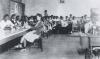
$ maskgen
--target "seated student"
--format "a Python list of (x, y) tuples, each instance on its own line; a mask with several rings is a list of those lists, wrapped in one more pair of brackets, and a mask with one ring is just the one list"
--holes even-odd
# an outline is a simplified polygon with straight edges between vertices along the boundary
[(33, 19), (35, 25), (38, 21), (36, 16), (33, 16)]
[(21, 21), (21, 26), (25, 26), (23, 25), (25, 24), (27, 20), (27, 16), (26, 15), (22, 15), (21, 18), (20, 23)]
[(20, 16), (16, 16), (16, 21), (17, 25), (21, 26), (21, 24), (20, 20), (21, 20)]
[(11, 17), (11, 19), (12, 23), (16, 25), (17, 23), (16, 18), (16, 14), (12, 14)]
[(67, 27), (68, 25), (67, 21), (63, 20), (63, 19), (62, 17), (61, 22), (62, 27)]
[(68, 21), (68, 16), (66, 16), (66, 21)]
[(33, 16), (30, 16), (28, 20), (29, 25), (31, 26), (35, 26), (33, 18)]
[(44, 27), (43, 22), (41, 19), (42, 15), (41, 14), (37, 14), (37, 17), (38, 21), (34, 28), (32, 28), (36, 30), (33, 30), (24, 35), (21, 39), (20, 43), (21, 43), (23, 48), (26, 48), (28, 42), (31, 43), (33, 43), (35, 40), (40, 38), (41, 36), (41, 32), (43, 29), (43, 25)]
[(3, 20), (0, 21), (0, 29), (5, 30), (11, 30), (12, 29), (14, 25), (10, 20), (10, 18), (8, 14), (6, 14), (5, 16), (4, 14)]

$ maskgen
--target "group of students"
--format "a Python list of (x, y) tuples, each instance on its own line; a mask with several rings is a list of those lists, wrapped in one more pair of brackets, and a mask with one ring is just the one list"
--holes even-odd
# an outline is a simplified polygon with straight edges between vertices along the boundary
[[(19, 16), (15, 14), (11, 15), (11, 17), (8, 15), (4, 15), (3, 19), (0, 23), (0, 27), (1, 29), (5, 29), (5, 27), (16, 28), (18, 26), (22, 26), (20, 27), (27, 26), (24, 24), (26, 24), (31, 27), (32, 30), (27, 33), (24, 35), (22, 37), (20, 41), (21, 47), (25, 48), (27, 46), (27, 42), (32, 43), (37, 39), (42, 39), (40, 38), (46, 36), (43, 34), (47, 34), (51, 32), (54, 33), (52, 32), (60, 33), (58, 32), (67, 33), (72, 33), (73, 25), (79, 24), (78, 25), (78, 26), (80, 30), (84, 29), (86, 29), (82, 31), (85, 32), (86, 32), (90, 29), (85, 28), (89, 26), (84, 24), (89, 23), (89, 21), (87, 19), (87, 15), (82, 16), (79, 21), (78, 19), (77, 21), (77, 17), (76, 17), (71, 14), (70, 15), (65, 17), (61, 16), (60, 17), (58, 16), (52, 15), (48, 15), (47, 10), (44, 11), (44, 17), (42, 14), (38, 13), (34, 16), (30, 16), (30, 17), (23, 15), (24, 16)], [(82, 26), (80, 25), (83, 24)]]

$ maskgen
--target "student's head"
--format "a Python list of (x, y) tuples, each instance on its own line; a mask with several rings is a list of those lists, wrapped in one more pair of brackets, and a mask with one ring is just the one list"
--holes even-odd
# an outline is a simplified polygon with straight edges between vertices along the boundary
[(66, 16), (66, 19), (68, 19), (68, 16)]
[(53, 19), (55, 19), (55, 16), (53, 16)]
[(47, 16), (47, 20), (51, 19), (50, 18), (50, 16)]
[(11, 17), (11, 19), (16, 19), (16, 14), (12, 14)]
[(71, 17), (72, 17), (72, 14), (68, 15)]
[(36, 16), (37, 16), (37, 20), (40, 21), (42, 17), (42, 15), (38, 13)]
[(55, 16), (56, 19), (58, 19), (58, 16)]
[(51, 19), (53, 19), (53, 15), (51, 15)]
[(47, 13), (47, 10), (44, 10), (45, 13)]
[(33, 20), (36, 21), (37, 21), (37, 16), (33, 16)]
[(31, 16), (30, 15), (29, 20), (33, 20), (33, 16)]
[(16, 20), (19, 21), (20, 20), (20, 16), (16, 16)]
[(44, 22), (45, 18), (46, 17), (42, 17), (41, 20), (42, 21)]
[(63, 20), (63, 16), (60, 16), (60, 19)]
[(7, 14), (6, 13), (3, 17), (4, 21), (6, 21), (10, 19), (9, 15)]

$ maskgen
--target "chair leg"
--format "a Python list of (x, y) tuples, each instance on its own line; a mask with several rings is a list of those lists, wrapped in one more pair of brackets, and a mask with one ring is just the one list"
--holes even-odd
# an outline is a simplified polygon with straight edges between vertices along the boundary
[(43, 51), (42, 40), (42, 38), (40, 38), (38, 42), (39, 43), (39, 47), (41, 50), (42, 51)]

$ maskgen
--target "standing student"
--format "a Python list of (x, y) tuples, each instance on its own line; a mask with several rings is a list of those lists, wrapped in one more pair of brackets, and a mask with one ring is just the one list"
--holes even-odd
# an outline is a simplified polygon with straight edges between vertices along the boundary
[(48, 16), (48, 11), (46, 10), (44, 10), (44, 16)]
[(69, 19), (67, 20), (72, 21), (73, 17), (71, 13), (69, 16)]

